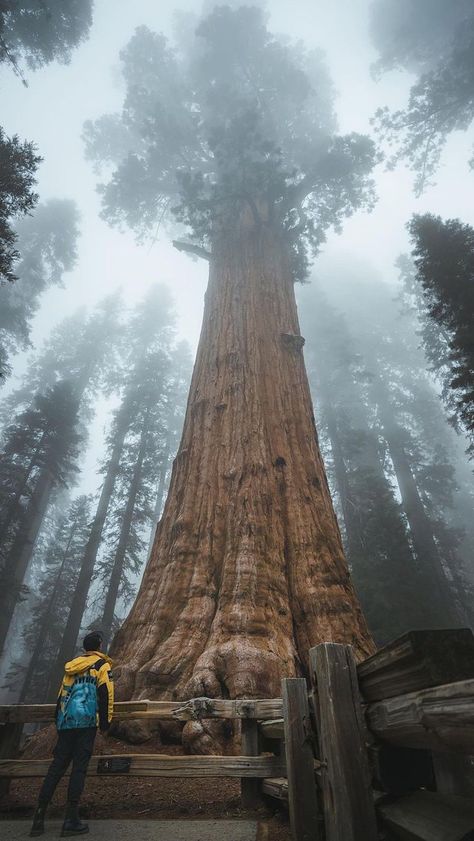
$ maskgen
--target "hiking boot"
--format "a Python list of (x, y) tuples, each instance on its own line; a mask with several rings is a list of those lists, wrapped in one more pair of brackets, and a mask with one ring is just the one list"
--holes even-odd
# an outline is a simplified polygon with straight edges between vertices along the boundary
[(77, 805), (69, 804), (67, 808), (66, 814), (61, 833), (61, 837), (67, 837), (85, 834), (89, 832), (89, 828), (88, 824), (82, 822), (79, 817), (79, 806)]
[(47, 804), (41, 802), (37, 807), (33, 817), (33, 821), (31, 829), (29, 833), (30, 837), (34, 837), (39, 836), (43, 834), (45, 830), (44, 823), (45, 815)]

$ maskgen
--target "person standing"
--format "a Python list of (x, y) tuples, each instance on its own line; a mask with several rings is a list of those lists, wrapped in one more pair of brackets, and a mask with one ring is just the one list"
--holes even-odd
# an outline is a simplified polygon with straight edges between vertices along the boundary
[(112, 721), (114, 698), (112, 662), (108, 656), (101, 651), (102, 637), (100, 632), (94, 630), (83, 639), (84, 654), (65, 664), (65, 672), (58, 696), (55, 718), (58, 736), (53, 753), (53, 758), (41, 788), (30, 834), (31, 838), (43, 834), (46, 809), (52, 798), (57, 785), (71, 763), (72, 767), (67, 796), (67, 809), (61, 833), (63, 837), (85, 834), (89, 831), (88, 825), (79, 819), (79, 804), (84, 786), (86, 774), (98, 727), (103, 734), (108, 730)]

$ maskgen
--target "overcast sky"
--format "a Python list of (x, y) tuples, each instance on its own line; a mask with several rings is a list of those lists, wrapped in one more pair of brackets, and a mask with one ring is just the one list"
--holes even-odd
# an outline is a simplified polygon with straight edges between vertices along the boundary
[[(185, 0), (178, 4), (169, 0), (96, 0), (91, 38), (73, 53), (69, 66), (54, 64), (27, 76), (29, 85), (26, 89), (5, 63), (0, 72), (2, 104), (1, 122), (7, 132), (35, 142), (44, 160), (39, 173), (39, 190), (41, 201), (53, 197), (74, 199), (80, 208), (82, 232), (77, 268), (67, 277), (65, 289), (51, 289), (41, 298), (41, 309), (33, 325), (32, 340), (37, 345), (57, 322), (83, 304), (90, 306), (120, 285), (128, 304), (141, 297), (152, 281), (168, 283), (175, 297), (180, 337), (186, 338), (195, 350), (199, 334), (208, 264), (193, 261), (175, 251), (162, 234), (156, 243), (137, 246), (131, 233), (120, 233), (108, 227), (99, 217), (99, 202), (95, 192), (96, 179), (89, 163), (84, 160), (81, 134), (84, 121), (120, 109), (123, 96), (118, 68), (118, 53), (141, 23), (172, 35), (174, 10), (200, 10), (200, 3)], [(394, 259), (408, 247), (405, 224), (413, 212), (429, 211), (473, 223), (472, 179), (467, 166), (471, 144), (463, 133), (450, 138), (438, 177), (438, 185), (416, 200), (412, 190), (413, 176), (402, 167), (393, 172), (376, 171), (379, 201), (372, 214), (360, 213), (347, 221), (342, 236), (330, 235), (314, 272), (324, 279), (330, 278), (332, 268), (357, 262), (370, 264), (385, 282), (395, 281)], [(338, 0), (337, 4), (314, 0), (273, 0), (268, 5), (272, 30), (305, 41), (306, 45), (323, 48), (338, 95), (336, 106), (341, 131), (370, 131), (370, 118), (379, 105), (400, 106), (405, 103), (411, 78), (400, 72), (390, 73), (377, 82), (371, 78), (370, 66), (377, 56), (369, 39), (368, 19), (369, 0)], [(95, 444), (85, 468), (84, 489), (94, 488), (93, 464), (105, 415), (100, 411), (92, 434)], [(17, 358), (16, 371), (24, 369), (24, 359)]]

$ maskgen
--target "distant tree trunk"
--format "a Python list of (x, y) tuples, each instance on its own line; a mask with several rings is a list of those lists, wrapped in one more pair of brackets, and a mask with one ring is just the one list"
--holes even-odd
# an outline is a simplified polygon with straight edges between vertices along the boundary
[[(294, 287), (281, 228), (264, 218), (257, 223), (252, 213), (243, 211), (233, 228), (215, 239), (201, 335), (190, 391), (181, 444), (173, 466), (170, 488), (150, 559), (132, 611), (115, 638), (112, 652), (119, 666), (118, 697), (183, 698), (202, 695), (235, 698), (279, 696), (281, 677), (303, 673), (308, 667), (309, 648), (327, 640), (353, 644), (358, 657), (365, 657), (374, 649), (351, 583), (318, 445), (297, 317)], [(198, 749), (209, 747), (203, 723), (187, 723), (184, 736)]]
[(146, 449), (148, 432), (146, 422), (142, 431), (140, 445), (127, 498), (127, 501), (121, 527), (119, 539), (114, 559), (113, 567), (106, 596), (101, 626), (104, 638), (104, 646), (108, 645), (112, 629), (119, 589), (123, 573), (125, 559), (137, 496), (140, 489), (143, 463)]
[(28, 465), (23, 474), (20, 485), (17, 489), (10, 503), (6, 508), (0, 527), (0, 543), (6, 538), (10, 525), (17, 515), (20, 505), (20, 501), (26, 489), (32, 472), (38, 463), (37, 458), (42, 449), (47, 432), (44, 432), (29, 461)]
[(19, 600), (23, 583), (32, 555), (34, 548), (48, 505), (54, 484), (54, 477), (48, 468), (42, 468), (28, 507), (25, 513), (25, 527), (19, 530), (8, 555), (2, 576), (3, 592), (1, 600), (0, 619), (0, 653), (3, 650), (15, 609)]
[(171, 432), (168, 432), (165, 448), (163, 453), (162, 466), (160, 472), (154, 511), (149, 544), (148, 548), (147, 559), (150, 556), (154, 542), (158, 523), (162, 510), (166, 478), (170, 465), (171, 441)]
[(124, 411), (118, 426), (101, 493), (88, 540), (85, 548), (77, 583), (75, 590), (57, 659), (51, 674), (51, 699), (55, 691), (54, 687), (60, 683), (63, 673), (64, 663), (73, 656), (87, 602), (88, 595), (110, 501), (118, 471), (125, 438), (129, 426), (125, 421), (126, 412)]
[[(35, 669), (39, 660), (47, 638), (51, 622), (51, 617), (56, 605), (62, 577), (65, 565), (67, 563), (69, 550), (76, 530), (76, 523), (73, 523), (70, 532), (59, 570), (56, 575), (54, 586), (49, 599), (47, 607), (39, 624), (36, 629), (36, 643), (30, 658), (19, 697), (18, 703), (24, 703), (27, 698), (32, 679), (35, 673)], [(49, 680), (48, 685), (45, 689), (44, 701), (47, 697), (47, 691), (49, 688)], [(38, 704), (41, 699), (34, 699)]]
[(424, 594), (426, 601), (425, 610), (428, 614), (433, 627), (459, 626), (460, 620), (443, 566), (435, 540), (432, 526), (424, 508), (408, 458), (401, 440), (401, 432), (397, 427), (381, 396), (379, 387), (378, 400), (383, 430), (395, 471), (402, 500), (402, 506), (407, 518), (415, 553), (423, 576), (426, 582), (431, 582), (430, 590)]

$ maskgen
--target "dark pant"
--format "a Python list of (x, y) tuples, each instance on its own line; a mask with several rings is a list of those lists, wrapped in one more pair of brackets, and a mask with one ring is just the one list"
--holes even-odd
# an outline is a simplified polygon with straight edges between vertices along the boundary
[(90, 758), (92, 754), (97, 728), (72, 728), (59, 731), (57, 743), (53, 752), (54, 758), (48, 770), (39, 794), (39, 801), (50, 802), (58, 784), (72, 760), (72, 769), (68, 789), (68, 802), (78, 805), (84, 786), (85, 778)]

